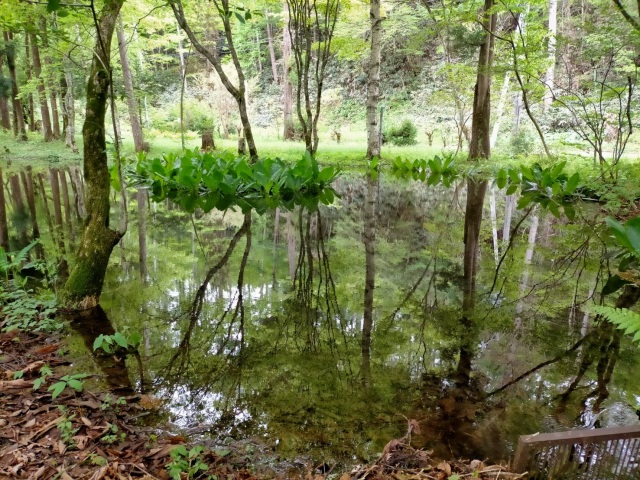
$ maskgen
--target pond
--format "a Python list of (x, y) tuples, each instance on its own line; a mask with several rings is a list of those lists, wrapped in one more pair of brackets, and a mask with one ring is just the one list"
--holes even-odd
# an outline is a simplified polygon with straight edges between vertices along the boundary
[[(433, 450), (436, 457), (507, 460), (513, 455), (519, 435), (581, 427), (608, 426), (639, 422), (635, 409), (640, 403), (637, 348), (612, 328), (594, 325), (589, 306), (598, 296), (608, 259), (603, 230), (597, 225), (595, 206), (582, 205), (575, 223), (537, 209), (519, 211), (514, 198), (492, 189), (484, 206), (475, 308), (472, 315), (462, 313), (463, 244), (466, 188), (462, 180), (448, 188), (381, 176), (375, 188), (375, 277), (371, 350), (362, 354), (365, 275), (365, 201), (368, 183), (360, 173), (345, 173), (335, 184), (340, 197), (334, 206), (321, 208), (319, 213), (279, 211), (253, 217), (249, 235), (238, 235), (244, 216), (234, 212), (190, 216), (169, 203), (150, 204), (145, 191), (128, 193), (128, 232), (113, 252), (101, 301), (105, 315), (92, 319), (112, 330), (141, 333), (140, 368), (135, 358), (127, 359), (129, 380), (137, 388), (144, 386), (164, 401), (169, 422), (190, 433), (213, 437), (218, 443), (254, 438), (285, 460), (346, 465), (374, 460), (389, 440), (406, 435), (408, 418), (418, 420), (420, 428), (412, 434), (412, 445)], [(35, 210), (41, 225), (43, 256), (65, 270), (63, 258), (73, 251), (81, 233), (82, 181), (75, 167), (65, 173), (35, 175)], [(33, 232), (25, 199), (21, 208), (15, 192), (21, 184), (8, 180), (12, 248), (25, 244)], [(88, 341), (70, 340), (78, 371), (98, 370)], [(113, 201), (113, 222), (121, 215)], [(106, 370), (112, 376), (122, 375), (122, 369)]]

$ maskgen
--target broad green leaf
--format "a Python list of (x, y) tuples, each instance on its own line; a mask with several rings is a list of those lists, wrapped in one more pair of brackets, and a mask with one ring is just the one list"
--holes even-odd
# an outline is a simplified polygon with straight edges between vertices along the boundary
[(128, 344), (126, 339), (124, 336), (121, 332), (115, 332), (113, 336), (112, 336), (115, 342), (120, 346), (124, 348), (127, 348)]
[(64, 382), (60, 381), (52, 385), (47, 390), (52, 392), (52, 398), (54, 399), (58, 397), (62, 392), (65, 388), (67, 384)]
[(629, 240), (624, 226), (611, 217), (607, 217), (605, 221), (610, 228), (615, 237), (619, 244), (629, 250), (634, 250)]

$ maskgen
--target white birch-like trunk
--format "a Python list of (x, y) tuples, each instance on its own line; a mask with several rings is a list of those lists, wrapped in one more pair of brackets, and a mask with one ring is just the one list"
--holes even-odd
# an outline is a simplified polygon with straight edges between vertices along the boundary
[(368, 65), (367, 80), (367, 97), (366, 108), (367, 138), (368, 142), (367, 149), (367, 158), (371, 159), (376, 156), (380, 156), (380, 140), (378, 118), (377, 112), (380, 93), (380, 74), (381, 52), (381, 41), (382, 29), (380, 13), (380, 0), (370, 0), (371, 43), (370, 54)]
[(556, 47), (557, 23), (557, 14), (558, 0), (549, 0), (548, 34), (548, 57), (549, 65), (546, 71), (545, 76), (546, 91), (543, 102), (543, 107), (545, 113), (551, 105), (553, 98), (555, 75)]
[(490, 141), (490, 145), (492, 149), (495, 146), (499, 132), (501, 120), (503, 115), (507, 96), (509, 88), (510, 76), (511, 72), (507, 72), (505, 75), (500, 95), (498, 106), (492, 131)]
[(498, 265), (499, 261), (499, 246), (498, 239), (497, 220), (496, 207), (495, 188), (492, 184), (490, 191), (490, 210), (492, 229), (493, 241), (494, 255), (496, 266)]

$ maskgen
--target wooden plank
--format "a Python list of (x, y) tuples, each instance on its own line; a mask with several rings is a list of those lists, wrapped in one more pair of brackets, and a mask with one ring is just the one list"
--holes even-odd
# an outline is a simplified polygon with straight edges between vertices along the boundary
[(576, 430), (520, 436), (520, 441), (530, 445), (545, 446), (572, 444), (598, 443), (603, 441), (629, 439), (632, 438), (640, 438), (640, 425), (605, 428)]

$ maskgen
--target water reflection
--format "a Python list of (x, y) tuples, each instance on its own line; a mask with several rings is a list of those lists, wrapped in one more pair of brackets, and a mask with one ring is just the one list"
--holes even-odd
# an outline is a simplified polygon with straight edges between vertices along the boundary
[[(250, 217), (234, 212), (189, 216), (169, 204), (149, 205), (145, 192), (135, 192), (129, 203), (134, 223), (111, 262), (101, 302), (118, 329), (142, 332), (141, 356), (149, 379), (168, 401), (175, 422), (185, 428), (238, 438), (258, 436), (288, 457), (304, 452), (319, 460), (348, 462), (374, 457), (390, 439), (404, 435), (407, 417), (420, 420), (422, 433), (413, 440), (443, 456), (508, 459), (518, 435), (593, 424), (593, 418), (612, 405), (638, 405), (640, 388), (634, 378), (638, 360), (625, 338), (604, 325), (595, 326), (582, 307), (594, 298), (605, 254), (587, 222), (581, 225), (553, 219), (541, 211), (517, 211), (515, 198), (490, 189), (489, 205), (467, 200), (466, 181), (447, 189), (381, 178), (379, 185), (359, 176), (341, 178), (337, 188), (342, 197), (336, 205), (313, 212), (297, 210)], [(68, 173), (75, 206), (68, 217), (59, 173), (57, 196), (52, 185), (42, 185), (35, 202), (38, 218), (51, 218), (49, 235), (43, 234), (44, 254), (55, 257), (72, 251), (82, 209), (82, 190), (73, 169)], [(12, 214), (11, 241), (15, 248), (24, 229)], [(487, 185), (474, 185), (474, 196), (483, 197)], [(47, 203), (59, 204), (52, 217)], [(95, 317), (106, 323), (102, 310)]]

